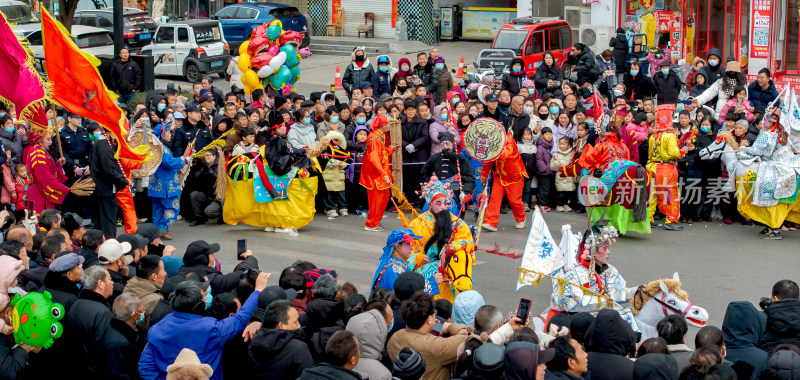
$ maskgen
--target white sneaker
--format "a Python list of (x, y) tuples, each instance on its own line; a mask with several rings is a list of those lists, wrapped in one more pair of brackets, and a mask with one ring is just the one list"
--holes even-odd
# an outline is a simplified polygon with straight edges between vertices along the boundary
[(482, 228), (488, 231), (496, 232), (497, 230), (497, 228), (487, 223), (486, 223), (482, 225)]
[(563, 207), (565, 212), (570, 212), (572, 211), (571, 207), (567, 206), (569, 205), (564, 205)]
[(288, 236), (293, 237), (298, 237), (299, 235), (299, 233), (293, 228), (277, 228), (276, 227), (275, 232), (280, 233), (286, 233)]
[(348, 210), (346, 209), (340, 209), (339, 211), (339, 215), (342, 216), (348, 216)]
[(340, 215), (335, 211), (337, 210), (328, 210), (325, 212), (328, 217), (337, 217)]
[(265, 227), (264, 230), (266, 232), (275, 232), (275, 227)]
[(518, 222), (515, 224), (515, 228), (517, 229), (521, 229), (525, 228), (525, 224), (526, 222), (524, 219), (522, 222)]
[(560, 212), (564, 212), (565, 210), (563, 206), (557, 206), (556, 211)]
[(377, 232), (381, 232), (385, 230), (385, 228), (384, 227), (379, 225), (380, 226), (374, 227), (369, 227), (365, 226), (364, 229), (366, 231)]

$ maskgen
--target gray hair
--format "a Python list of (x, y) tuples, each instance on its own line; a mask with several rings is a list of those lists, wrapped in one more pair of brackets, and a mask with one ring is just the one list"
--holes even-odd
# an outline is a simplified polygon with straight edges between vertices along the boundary
[(172, 106), (173, 110), (176, 109), (181, 108), (179, 109), (184, 109), (186, 108), (185, 104), (181, 103), (174, 103)]
[(123, 293), (116, 298), (113, 304), (113, 308), (112, 309), (115, 319), (122, 321), (126, 321), (130, 318), (132, 314), (138, 311), (138, 307), (140, 302), (137, 296), (133, 293)]
[(312, 288), (312, 294), (315, 299), (319, 298), (322, 299), (335, 299), (336, 295), (338, 292), (338, 286), (335, 279), (329, 274), (324, 274), (317, 279)]
[(484, 305), (479, 308), (475, 316), (475, 330), (476, 334), (483, 332), (491, 333), (503, 323), (503, 315), (497, 307), (492, 305)]
[(100, 282), (105, 280), (108, 270), (104, 267), (99, 265), (95, 265), (90, 267), (85, 270), (81, 276), (81, 280), (83, 288), (93, 291), (97, 289), (97, 287)]
[(749, 130), (749, 122), (745, 119), (743, 118), (736, 121), (735, 125), (739, 125), (740, 124), (744, 126), (745, 128)]

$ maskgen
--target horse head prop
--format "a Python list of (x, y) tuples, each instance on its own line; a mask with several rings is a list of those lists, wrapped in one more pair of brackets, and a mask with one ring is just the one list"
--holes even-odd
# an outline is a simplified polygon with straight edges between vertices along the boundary
[(718, 157), (722, 154), (725, 153), (724, 150), (727, 146), (727, 144), (724, 138), (718, 138), (714, 142), (705, 148), (701, 149), (698, 154), (701, 160), (710, 160)]
[(699, 327), (705, 326), (708, 320), (708, 313), (706, 309), (693, 305), (688, 298), (688, 294), (680, 288), (681, 283), (677, 271), (671, 279), (666, 279), (654, 281), (640, 288), (634, 296), (631, 304), (631, 308), (642, 329), (642, 340), (657, 336), (656, 326), (659, 321), (668, 315), (675, 314), (682, 316), (690, 326)]
[(452, 289), (448, 291), (453, 295), (473, 289), (472, 269), (475, 264), (474, 247), (471, 243), (458, 248), (457, 250), (446, 250), (441, 259), (440, 271), (445, 279), (452, 283)]

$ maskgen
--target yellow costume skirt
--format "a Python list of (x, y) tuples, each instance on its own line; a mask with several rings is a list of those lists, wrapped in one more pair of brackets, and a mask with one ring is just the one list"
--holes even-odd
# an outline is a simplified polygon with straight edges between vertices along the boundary
[[(240, 180), (234, 185), (232, 180), (228, 178), (227, 188), (223, 210), (223, 218), (226, 223), (232, 225), (242, 223), (259, 227), (291, 228), (299, 229), (312, 222), (315, 212), (315, 195), (318, 190), (318, 177), (314, 176), (303, 179), (296, 178), (291, 181), (287, 193), (289, 199), (260, 203), (255, 201), (253, 179)], [(308, 188), (302, 185), (300, 181), (304, 181)]]
[(768, 207), (754, 206), (752, 203), (752, 192), (749, 177), (736, 177), (737, 190), (736, 192), (737, 208), (740, 214), (746, 218), (762, 223), (774, 229), (780, 228), (784, 221), (796, 223), (800, 223), (800, 200), (796, 200), (792, 203), (785, 203), (781, 202), (776, 205)]

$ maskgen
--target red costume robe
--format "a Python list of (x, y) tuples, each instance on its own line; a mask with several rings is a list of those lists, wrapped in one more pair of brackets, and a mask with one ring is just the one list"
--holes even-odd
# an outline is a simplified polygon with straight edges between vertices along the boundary
[[(116, 192), (116, 197), (119, 205), (123, 213), (124, 227), (125, 233), (135, 234), (137, 227), (137, 217), (134, 205), (134, 201), (130, 186)], [(123, 173), (130, 183), (134, 183), (131, 176), (131, 171), (138, 169), (142, 166), (142, 162), (138, 162), (124, 159), (118, 159), (122, 167)]]
[(503, 196), (507, 196), (513, 214), (517, 222), (525, 222), (525, 206), (522, 200), (522, 196), (524, 188), (524, 179), (528, 177), (524, 164), (515, 141), (509, 131), (504, 149), (497, 160), (482, 164), (481, 181), (485, 183), (494, 168), (492, 191), (486, 211), (484, 222), (493, 227), (497, 226)]
[(36, 144), (26, 147), (23, 153), (24, 159), (23, 159), (29, 174), (28, 203), (33, 202), (33, 208), (36, 214), (40, 213), (45, 209), (55, 208), (55, 204), (61, 204), (71, 189), (63, 184), (67, 179), (62, 167), (51, 157), (41, 145)]
[[(389, 157), (394, 150), (393, 146), (386, 147), (386, 135), (376, 128), (368, 135), (367, 140), (365, 154), (361, 173), (359, 183), (367, 189), (368, 201), (368, 216), (364, 227), (374, 228), (379, 226), (391, 194), (390, 189), (391, 182), (394, 181), (391, 171), (391, 166), (389, 162)], [(388, 177), (389, 182), (385, 181)]]

